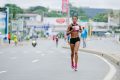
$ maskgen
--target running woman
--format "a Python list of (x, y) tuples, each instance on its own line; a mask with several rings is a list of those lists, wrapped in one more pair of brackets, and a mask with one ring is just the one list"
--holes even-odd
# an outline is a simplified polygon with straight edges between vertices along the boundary
[(78, 17), (77, 16), (73, 16), (72, 18), (72, 22), (73, 21), (71, 25), (68, 26), (67, 31), (67, 35), (70, 35), (71, 37), (70, 41), (71, 55), (71, 64), (72, 70), (73, 68), (76, 72), (77, 70), (78, 56), (78, 51), (80, 43), (79, 32), (81, 33), (82, 32), (81, 25), (80, 27), (77, 23)]

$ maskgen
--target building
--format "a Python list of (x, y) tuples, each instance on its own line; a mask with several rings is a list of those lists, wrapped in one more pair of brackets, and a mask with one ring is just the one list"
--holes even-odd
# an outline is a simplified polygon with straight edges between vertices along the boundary
[(17, 14), (17, 19), (22, 19), (26, 21), (41, 21), (41, 15), (37, 14)]

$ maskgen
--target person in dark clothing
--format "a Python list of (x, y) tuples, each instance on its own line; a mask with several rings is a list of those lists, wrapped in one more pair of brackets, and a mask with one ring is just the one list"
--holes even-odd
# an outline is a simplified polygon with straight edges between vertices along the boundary
[(11, 41), (11, 35), (9, 31), (8, 35), (9, 45)]
[(58, 41), (58, 36), (56, 36), (56, 47), (58, 47), (58, 43), (59, 39)]

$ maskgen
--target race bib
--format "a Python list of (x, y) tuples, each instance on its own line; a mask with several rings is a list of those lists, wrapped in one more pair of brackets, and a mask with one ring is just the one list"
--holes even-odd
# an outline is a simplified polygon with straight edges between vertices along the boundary
[(79, 26), (74, 26), (75, 31), (76, 30), (79, 30)]

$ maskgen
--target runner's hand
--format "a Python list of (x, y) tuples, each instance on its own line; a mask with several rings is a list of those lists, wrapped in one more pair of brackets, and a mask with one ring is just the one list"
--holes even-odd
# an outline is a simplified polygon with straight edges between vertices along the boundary
[(83, 30), (79, 30), (80, 34), (82, 31)]

